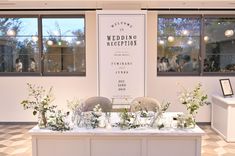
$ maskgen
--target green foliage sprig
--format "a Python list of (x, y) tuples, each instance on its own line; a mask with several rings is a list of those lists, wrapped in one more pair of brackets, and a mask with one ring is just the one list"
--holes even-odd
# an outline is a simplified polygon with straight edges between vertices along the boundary
[(93, 109), (92, 111), (86, 112), (83, 113), (84, 123), (87, 129), (88, 128), (94, 128), (92, 129), (99, 127), (100, 122), (100, 118), (102, 115), (102, 109), (100, 105), (101, 104), (97, 104)]
[(67, 112), (68, 113), (64, 113), (60, 110), (56, 111), (52, 114), (51, 114), (49, 118), (48, 123), (49, 128), (53, 130), (54, 131), (65, 131), (70, 130), (70, 127), (68, 122), (66, 122), (66, 117), (70, 114)]
[(97, 128), (99, 126), (100, 120), (99, 119), (102, 115), (102, 107), (101, 109), (100, 104), (97, 104), (93, 109), (93, 111), (91, 113), (91, 122), (90, 120), (92, 128)]
[(127, 129), (136, 128), (140, 127), (140, 125), (134, 124), (132, 120), (134, 120), (135, 116), (131, 113), (130, 114), (126, 108), (120, 113), (120, 120), (121, 120), (118, 124), (117, 122), (117, 126), (118, 126), (122, 129)]
[(166, 111), (169, 107), (171, 103), (169, 102), (165, 102), (167, 103), (163, 103), (161, 106), (161, 110), (159, 110), (163, 113), (166, 112)]

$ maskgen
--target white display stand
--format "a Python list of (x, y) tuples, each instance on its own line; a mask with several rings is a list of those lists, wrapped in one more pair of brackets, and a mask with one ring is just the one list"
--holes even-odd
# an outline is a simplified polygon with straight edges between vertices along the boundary
[(212, 98), (212, 121), (211, 125), (212, 129), (213, 129), (223, 137), (226, 141), (231, 142), (235, 142), (235, 126), (234, 122), (235, 118), (235, 98), (233, 97), (225, 97), (217, 95), (213, 95)]
[(57, 132), (45, 129), (40, 129), (36, 126), (28, 132), (32, 135), (32, 144), (33, 156), (157, 156), (155, 155), (164, 156), (201, 156), (201, 136), (205, 133), (197, 126), (193, 129), (181, 129), (167, 128), (159, 130), (146, 128), (147, 129), (139, 129), (121, 130), (118, 128), (113, 128), (109, 129), (101, 128), (93, 129), (77, 128), (70, 131), (62, 132)]

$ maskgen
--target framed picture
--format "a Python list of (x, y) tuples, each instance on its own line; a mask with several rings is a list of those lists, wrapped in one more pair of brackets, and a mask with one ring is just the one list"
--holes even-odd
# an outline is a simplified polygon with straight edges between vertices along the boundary
[(232, 96), (233, 94), (233, 92), (231, 84), (229, 79), (220, 79), (220, 83), (222, 90), (224, 96)]

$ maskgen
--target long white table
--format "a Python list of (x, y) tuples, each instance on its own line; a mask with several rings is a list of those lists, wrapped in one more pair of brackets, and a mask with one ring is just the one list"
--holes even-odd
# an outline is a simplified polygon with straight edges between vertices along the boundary
[(201, 138), (204, 133), (197, 125), (194, 129), (181, 129), (167, 128), (159, 130), (157, 129), (139, 129), (121, 130), (118, 128), (107, 129), (103, 128), (91, 129), (80, 128), (76, 128), (70, 131), (62, 132), (57, 132), (45, 129), (40, 129), (36, 126), (28, 132), (32, 135), (32, 142), (33, 156), (201, 156)]

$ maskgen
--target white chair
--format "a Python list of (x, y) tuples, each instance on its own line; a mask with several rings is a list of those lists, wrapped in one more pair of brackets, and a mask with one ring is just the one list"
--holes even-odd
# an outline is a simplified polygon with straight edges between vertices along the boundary
[(99, 104), (102, 110), (102, 112), (111, 112), (112, 108), (112, 104), (110, 100), (108, 98), (99, 96), (94, 96), (96, 97), (91, 97), (85, 100), (84, 102), (82, 111), (85, 112), (92, 111), (94, 107), (98, 104)]
[(138, 97), (134, 99), (133, 100), (130, 105), (130, 108), (132, 112), (135, 112), (140, 110), (140, 109), (149, 111), (158, 112), (161, 110), (161, 105), (156, 99), (149, 97)]

